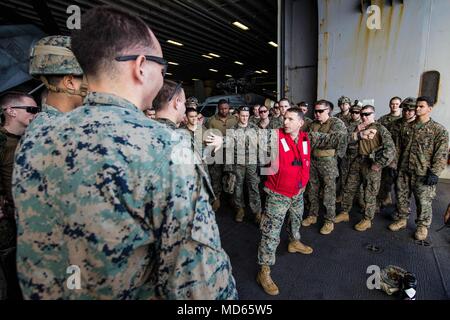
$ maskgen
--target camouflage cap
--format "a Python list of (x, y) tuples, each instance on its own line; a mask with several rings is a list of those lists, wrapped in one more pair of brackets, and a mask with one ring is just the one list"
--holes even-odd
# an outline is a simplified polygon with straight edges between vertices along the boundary
[(410, 109), (416, 109), (417, 99), (413, 97), (409, 97), (405, 99), (404, 99), (402, 103), (401, 104), (401, 108)]
[(350, 98), (343, 96), (341, 96), (338, 101), (338, 106), (340, 106), (345, 103), (351, 104), (352, 103)]
[(48, 75), (83, 75), (83, 72), (75, 56), (71, 50), (71, 38), (67, 36), (62, 36), (59, 35), (55, 36), (49, 36), (41, 39), (31, 48), (30, 55), (30, 65), (29, 72), (31, 76)]

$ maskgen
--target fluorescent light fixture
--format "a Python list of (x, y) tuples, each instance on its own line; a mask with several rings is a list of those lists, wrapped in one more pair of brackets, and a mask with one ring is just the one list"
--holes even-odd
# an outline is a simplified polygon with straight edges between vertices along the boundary
[(209, 69), (209, 71), (216, 72), (218, 72), (218, 70), (214, 69)]
[(167, 44), (168, 43), (178, 46), (183, 46), (183, 44), (179, 42), (172, 40), (167, 40)]
[(191, 79), (194, 81), (199, 81), (199, 79), (195, 78)]
[(266, 73), (267, 75), (268, 71), (264, 70), (261, 70), (262, 73)]
[(277, 48), (278, 46), (278, 44), (272, 41), (268, 42), (268, 44), (272, 46)]
[(231, 78), (233, 76), (231, 75), (227, 74), (224, 76)]
[(212, 53), (208, 53), (210, 54), (208, 55), (216, 58), (220, 58), (222, 56)]
[(210, 59), (212, 59), (214, 58), (208, 55), (202, 55), (202, 57)]
[(249, 30), (249, 27), (248, 27), (241, 23), (237, 21), (236, 21), (232, 23), (234, 24), (233, 25), (245, 31)]
[(173, 62), (168, 62), (168, 64), (177, 66), (180, 64)]
[(255, 71), (255, 73), (259, 74), (263, 74), (262, 73), (261, 71)]
[(233, 63), (240, 65), (244, 65), (242, 62), (236, 61)]
[(166, 75), (172, 76), (174, 74), (167, 72), (166, 71)]

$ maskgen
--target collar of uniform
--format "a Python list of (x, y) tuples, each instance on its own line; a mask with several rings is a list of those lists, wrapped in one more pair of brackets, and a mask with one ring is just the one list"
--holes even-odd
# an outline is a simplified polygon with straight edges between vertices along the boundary
[(55, 107), (52, 106), (47, 104), (42, 104), (42, 112), (44, 112), (53, 115), (62, 115), (63, 113)]
[(138, 107), (130, 101), (118, 96), (110, 93), (91, 92), (87, 96), (84, 101), (85, 105), (93, 106), (108, 105), (112, 105), (121, 107), (129, 109), (135, 111), (141, 111)]
[(158, 119), (154, 119), (158, 122), (166, 125), (172, 129), (177, 129), (177, 124), (172, 121), (166, 118), (156, 118)]

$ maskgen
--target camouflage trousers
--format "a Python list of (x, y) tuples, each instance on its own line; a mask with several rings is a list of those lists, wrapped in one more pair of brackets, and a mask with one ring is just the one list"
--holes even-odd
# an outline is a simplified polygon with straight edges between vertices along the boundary
[(353, 200), (355, 196), (360, 190), (361, 184), (363, 188), (363, 196), (364, 204), (363, 209), (365, 218), (371, 220), (374, 218), (377, 208), (377, 196), (379, 191), (381, 179), (381, 170), (377, 172), (371, 169), (372, 161), (358, 157), (352, 162), (346, 184), (344, 188), (344, 192), (342, 202), (342, 210), (349, 213), (353, 204)]
[[(221, 199), (220, 198), (222, 191), (222, 181), (224, 164), (213, 164), (208, 166), (208, 169), (211, 180), (212, 187), (215, 195), (217, 199)], [(215, 197), (211, 197), (210, 200), (213, 201)]]
[(309, 208), (309, 216), (318, 216), (320, 205), (320, 195), (322, 189), (323, 191), (323, 203), (326, 208), (326, 212), (325, 219), (330, 221), (334, 220), (336, 213), (336, 178), (339, 176), (336, 157), (327, 157), (323, 158), (314, 158), (311, 162), (310, 177), (308, 190)]
[(392, 186), (393, 186), (395, 182), (393, 178), (389, 173), (389, 168), (387, 167), (388, 168), (383, 168), (381, 178), (380, 188), (378, 196), (378, 201), (381, 203), (387, 199), (392, 190)]
[(275, 193), (266, 188), (264, 188), (267, 194), (266, 207), (265, 212), (262, 218), (260, 227), (262, 236), (258, 249), (258, 254), (257, 261), (259, 265), (274, 265), (276, 258), (276, 250), (280, 241), (280, 233), (287, 213), (288, 215), (288, 221), (287, 230), (290, 241), (300, 240), (300, 230), (303, 213), (303, 193), (302, 193), (291, 198)]
[(344, 158), (338, 158), (338, 162), (339, 176), (337, 179), (337, 184), (336, 182), (337, 188), (337, 195), (341, 195), (341, 197), (343, 193), (343, 189), (345, 185), (348, 175), (350, 163), (350, 162), (346, 155)]
[(397, 220), (409, 217), (409, 210), (411, 195), (414, 194), (417, 210), (417, 214), (416, 225), (421, 226), (430, 227), (432, 222), (432, 202), (436, 195), (436, 186), (428, 186), (424, 184), (425, 177), (415, 175), (402, 170), (400, 170), (396, 185), (397, 208), (397, 212), (393, 219)]
[(236, 183), (234, 195), (234, 203), (236, 208), (245, 208), (244, 192), (244, 188), (246, 185), (248, 189), (249, 203), (251, 210), (254, 214), (261, 213), (261, 199), (259, 190), (259, 186), (260, 180), (257, 169), (257, 165), (236, 165), (234, 169), (234, 173), (236, 174)]

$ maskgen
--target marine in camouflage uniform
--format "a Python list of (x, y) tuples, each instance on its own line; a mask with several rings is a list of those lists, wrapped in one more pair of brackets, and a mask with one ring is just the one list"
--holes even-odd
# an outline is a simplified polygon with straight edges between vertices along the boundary
[[(338, 180), (338, 193), (340, 196), (338, 202), (341, 202), (345, 184), (347, 180), (350, 168), (350, 165), (353, 161), (358, 155), (358, 144), (349, 144), (347, 148), (346, 153), (344, 157), (340, 158), (340, 176)], [(351, 107), (350, 112), (352, 118), (347, 128), (347, 134), (352, 134), (358, 126), (362, 122), (359, 114), (362, 108), (362, 104), (355, 101), (355, 104)]]
[(430, 100), (426, 101), (422, 97), (417, 99), (417, 105), (416, 109), (417, 117), (415, 121), (402, 127), (399, 148), (401, 151), (399, 157), (397, 187), (397, 212), (394, 218), (396, 222), (388, 227), (393, 231), (397, 231), (406, 227), (409, 214), (409, 206), (411, 194), (413, 194), (416, 200), (417, 214), (416, 224), (417, 228), (415, 236), (417, 240), (425, 240), (428, 234), (427, 228), (430, 228), (432, 221), (432, 202), (436, 195), (436, 186), (438, 182), (438, 178), (447, 165), (449, 142), (449, 135), (445, 127), (430, 118), (429, 114), (424, 114), (424, 109), (430, 108), (430, 111), (433, 106)]
[[(224, 299), (237, 297), (228, 256), (222, 249), (214, 213), (209, 204), (209, 195), (193, 164), (176, 164), (177, 133), (153, 121), (149, 121), (137, 107), (122, 98), (110, 94), (90, 93), (83, 106), (60, 118), (54, 127), (42, 127), (36, 138), (24, 142), (21, 154), (16, 160), (14, 190), (19, 212), (18, 263), (21, 283), (26, 297), (34, 299), (145, 299), (152, 298), (175, 299)], [(65, 283), (67, 279), (66, 268), (72, 264), (80, 267), (83, 281), (81, 290), (68, 290)]]
[[(248, 122), (246, 126), (239, 121), (232, 129), (232, 135), (227, 137), (229, 144), (233, 139), (234, 149), (234, 160), (233, 164), (225, 164), (224, 168), (224, 172), (235, 174), (236, 178), (235, 188), (233, 197), (234, 205), (237, 211), (235, 219), (238, 222), (242, 222), (245, 214), (245, 208), (244, 191), (245, 185), (248, 189), (249, 203), (251, 210), (255, 217), (255, 221), (259, 223), (261, 216), (261, 198), (259, 190), (259, 186), (260, 180), (258, 172), (258, 136), (259, 128), (252, 123)], [(239, 111), (240, 115), (249, 111), (249, 107), (241, 107)]]
[[(224, 147), (215, 155), (221, 159), (221, 163), (210, 164), (208, 168), (214, 190), (214, 194), (216, 195), (216, 199), (213, 204), (213, 208), (216, 212), (220, 207), (220, 200), (223, 188), (222, 184), (223, 172), (226, 151)], [(225, 139), (227, 131), (236, 125), (237, 121), (236, 117), (228, 113), (226, 117), (222, 117), (218, 114), (214, 115), (206, 122), (205, 126), (208, 130), (213, 129), (214, 131), (213, 133), (221, 136)], [(221, 108), (221, 105), (218, 105), (219, 109)]]
[[(378, 122), (369, 123), (374, 120), (374, 115), (375, 109), (371, 106), (365, 106), (360, 113), (367, 116), (362, 119), (368, 121), (366, 126), (362, 129), (357, 127), (353, 133), (349, 135), (349, 145), (358, 144), (358, 155), (351, 164), (349, 174), (345, 185), (342, 202), (342, 213), (336, 217), (336, 222), (349, 221), (348, 214), (352, 207), (354, 196), (360, 189), (362, 183), (364, 191), (364, 218), (354, 228), (359, 231), (364, 231), (371, 227), (371, 222), (374, 218), (377, 206), (376, 198), (378, 194), (381, 178), (381, 169), (385, 167), (392, 162), (395, 157), (396, 151), (394, 143), (388, 130)], [(366, 139), (361, 139), (361, 130), (370, 130), (373, 129), (377, 131), (372, 138)], [(378, 168), (376, 171), (375, 166)]]
[[(384, 206), (392, 204), (391, 192), (394, 182), (394, 178), (392, 174), (392, 170), (395, 169), (396, 164), (394, 163), (383, 169), (380, 187), (378, 198), (378, 202)], [(396, 97), (391, 99), (390, 104), (391, 112), (381, 117), (378, 122), (386, 128), (390, 132), (393, 138), (393, 124), (398, 120), (402, 119), (401, 111), (398, 115), (395, 110), (391, 108), (394, 101), (397, 104), (401, 105), (401, 99)]]
[[(18, 209), (18, 256), (19, 276), (25, 296), (29, 299), (235, 299), (237, 295), (229, 258), (222, 248), (214, 213), (208, 201), (210, 195), (196, 166), (191, 163), (179, 163), (179, 154), (187, 151), (179, 146), (180, 134), (147, 118), (142, 111), (144, 105), (137, 106), (124, 98), (108, 93), (90, 92), (83, 106), (56, 119), (52, 125), (42, 126), (34, 138), (23, 142), (21, 155), (16, 158), (13, 190)], [(79, 42), (93, 28), (92, 21), (117, 16), (135, 28), (148, 29), (144, 22), (108, 8), (94, 9), (86, 14), (82, 31), (75, 31)], [(78, 266), (81, 278), (81, 290), (71, 290), (67, 286), (69, 266)], [(160, 47), (154, 35), (150, 32), (146, 43), (153, 40), (153, 45), (143, 48), (148, 52), (162, 56)], [(162, 78), (165, 64), (151, 65), (146, 64), (145, 71), (150, 70)], [(132, 97), (149, 100), (149, 96), (136, 91)], [(112, 22), (108, 29), (115, 34), (118, 28), (117, 22)], [(155, 86), (140, 84), (140, 88), (157, 90)], [(106, 76), (108, 71), (101, 70), (93, 76)], [(121, 69), (130, 70), (132, 64), (122, 64)], [(108, 89), (108, 83), (102, 80), (97, 83)], [(125, 80), (120, 79), (116, 85), (123, 88)], [(115, 44), (105, 44), (109, 50)], [(81, 51), (89, 49), (77, 47)]]
[[(345, 154), (346, 144), (342, 145), (332, 145), (327, 148), (316, 148), (313, 145), (311, 161), (310, 178), (307, 190), (308, 198), (310, 203), (309, 212), (309, 216), (303, 221), (302, 225), (307, 226), (316, 223), (320, 207), (320, 198), (321, 190), (323, 190), (323, 203), (326, 209), (325, 222), (326, 228), (321, 229), (321, 234), (329, 234), (325, 229), (330, 229), (336, 214), (336, 179), (339, 175), (337, 161), (337, 156), (342, 156)], [(313, 121), (308, 132), (315, 133), (331, 134), (335, 133), (346, 138), (346, 128), (344, 123), (336, 117), (329, 117), (326, 121), (322, 123), (318, 120)], [(323, 111), (323, 105), (315, 105), (321, 107)]]
[[(341, 112), (340, 112), (334, 116), (344, 122), (345, 126), (348, 127), (351, 120), (352, 119), (349, 110), (351, 106), (352, 102), (350, 98), (343, 96), (341, 97), (340, 97), (338, 101), (338, 105), (341, 109)], [(345, 109), (346, 111), (343, 110)]]

